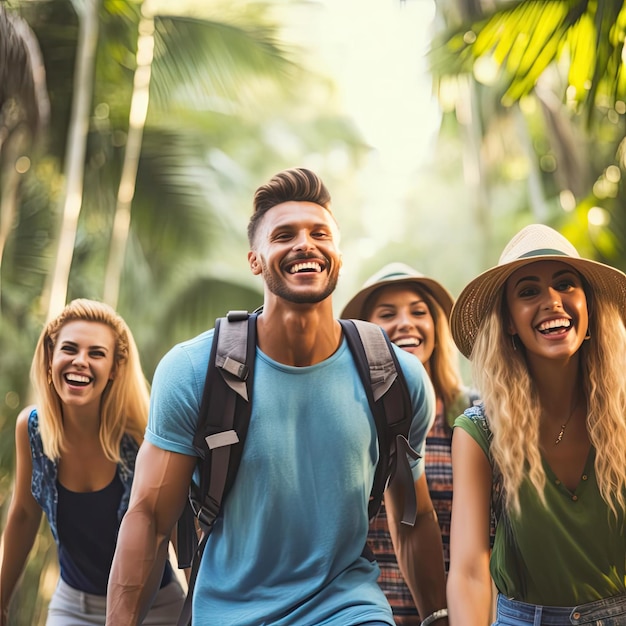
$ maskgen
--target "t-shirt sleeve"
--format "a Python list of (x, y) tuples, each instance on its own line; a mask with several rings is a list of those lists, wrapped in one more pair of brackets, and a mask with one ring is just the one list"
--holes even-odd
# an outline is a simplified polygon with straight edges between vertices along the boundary
[(198, 456), (193, 444), (210, 351), (212, 338), (212, 330), (192, 340), (176, 345), (162, 358), (157, 367), (153, 378), (150, 401), (150, 410), (145, 439), (152, 444), (165, 450), (194, 456)]
[(454, 428), (459, 428), (467, 432), (480, 446), (487, 458), (490, 458), (490, 433), (486, 421), (483, 416), (481, 406), (472, 407), (455, 419)]
[(418, 479), (424, 471), (424, 457), (426, 437), (431, 428), (435, 418), (436, 405), (434, 389), (427, 373), (420, 361), (413, 355), (394, 346), (395, 351), (406, 379), (410, 394), (413, 408), (413, 417), (409, 433), (409, 442), (412, 448), (420, 454), (420, 458), (416, 460), (411, 459), (411, 466), (414, 480)]

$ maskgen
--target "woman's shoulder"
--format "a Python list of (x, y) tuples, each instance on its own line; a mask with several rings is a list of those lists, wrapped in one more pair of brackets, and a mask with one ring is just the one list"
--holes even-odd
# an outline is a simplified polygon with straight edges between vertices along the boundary
[(466, 408), (463, 412), (455, 421), (455, 427), (460, 427), (468, 432), (488, 444), (491, 440), (493, 435), (489, 425), (489, 421), (485, 412), (484, 404), (481, 401)]
[(28, 424), (29, 420), (33, 421), (37, 421), (37, 413), (35, 405), (28, 405), (21, 410), (18, 415), (16, 419), (16, 425)]
[(39, 420), (35, 405), (29, 405), (21, 410), (16, 419), (16, 437), (23, 437), (32, 439), (34, 437), (40, 437), (39, 432)]

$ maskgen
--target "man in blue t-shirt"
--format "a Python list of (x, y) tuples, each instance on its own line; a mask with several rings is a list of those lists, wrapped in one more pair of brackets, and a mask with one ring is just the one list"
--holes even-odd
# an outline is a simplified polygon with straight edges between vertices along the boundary
[[(368, 528), (368, 503), (378, 456), (376, 428), (366, 395), (338, 321), (333, 317), (332, 298), (341, 265), (338, 227), (330, 209), (330, 195), (320, 179), (311, 171), (301, 168), (282, 171), (257, 190), (248, 231), (250, 269), (264, 279), (264, 309), (257, 319), (257, 344), (250, 425), (236, 479), (206, 545), (193, 594), (193, 624), (200, 626), (235, 626), (394, 625), (391, 609), (377, 584), (379, 567), (362, 555)], [(154, 572), (161, 571), (169, 536), (182, 511), (197, 460), (193, 442), (213, 335), (212, 329), (171, 349), (160, 362), (153, 380), (149, 422), (144, 443), (138, 456), (130, 507), (122, 523), (109, 583), (107, 623), (112, 626), (140, 624), (157, 583)], [(441, 615), (446, 602), (441, 538), (423, 471), (421, 459), (412, 464), (419, 513), (414, 527), (399, 523), (402, 495), (390, 488), (385, 495), (398, 560), (421, 615)], [(434, 393), (419, 359), (395, 349), (411, 393), (414, 414), (408, 440), (420, 453), (434, 416)], [(445, 626), (444, 615), (436, 623)]]

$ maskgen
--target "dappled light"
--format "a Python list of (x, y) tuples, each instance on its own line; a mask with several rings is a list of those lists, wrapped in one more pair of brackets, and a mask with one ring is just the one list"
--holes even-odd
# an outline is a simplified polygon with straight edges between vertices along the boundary
[[(439, 279), (456, 296), (469, 279), (492, 265), (505, 242), (524, 224), (541, 221), (563, 232), (587, 256), (626, 270), (626, 146), (623, 129), (626, 121), (626, 10), (623, 2), (514, 0), (495, 7), (493, 2), (394, 0), (365, 9), (359, 0), (259, 3), (246, 0), (206, 2), (87, 0), (79, 14), (68, 1), (0, 3), (0, 515), (5, 517), (13, 480), (15, 418), (30, 399), (29, 365), (41, 325), (76, 296), (108, 301), (125, 317), (136, 338), (149, 381), (159, 360), (173, 345), (211, 327), (216, 317), (232, 309), (255, 309), (263, 300), (262, 285), (247, 266), (247, 228), (253, 190), (276, 171), (293, 166), (310, 167), (327, 183), (340, 227), (343, 265), (333, 304), (337, 313), (367, 276), (388, 262), (401, 261)], [(48, 529), (43, 525), (18, 597), (24, 613), (15, 616), (16, 626), (42, 625), (57, 566)]]

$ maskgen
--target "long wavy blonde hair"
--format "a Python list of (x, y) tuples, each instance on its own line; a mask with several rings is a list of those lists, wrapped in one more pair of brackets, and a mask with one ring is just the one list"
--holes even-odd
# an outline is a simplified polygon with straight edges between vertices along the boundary
[[(543, 502), (546, 477), (542, 465), (539, 447), (539, 422), (541, 410), (538, 396), (527, 366), (523, 349), (515, 349), (505, 326), (507, 314), (503, 290), (479, 329), (471, 356), (473, 378), (482, 396), (492, 433), (491, 452), (502, 477), (507, 509), (519, 512), (519, 488), (526, 473)], [(587, 428), (590, 440), (596, 451), (595, 470), (600, 493), (607, 504), (616, 515), (626, 507), (626, 359), (626, 328), (616, 305), (608, 301), (584, 281), (588, 302), (590, 340), (583, 342), (580, 351), (582, 385), (587, 404)]]
[(119, 450), (122, 436), (126, 432), (141, 444), (147, 422), (149, 402), (149, 385), (142, 370), (138, 351), (132, 334), (125, 321), (109, 305), (89, 299), (76, 299), (69, 303), (58, 316), (46, 324), (39, 338), (32, 361), (30, 374), (35, 393), (35, 398), (44, 452), (51, 459), (58, 459), (64, 448), (63, 406), (55, 387), (50, 381), (49, 374), (55, 344), (61, 329), (66, 323), (77, 320), (107, 324), (113, 331), (115, 338), (114, 366), (115, 375), (104, 390), (101, 400), (99, 438), (106, 457), (115, 462), (120, 461)]

